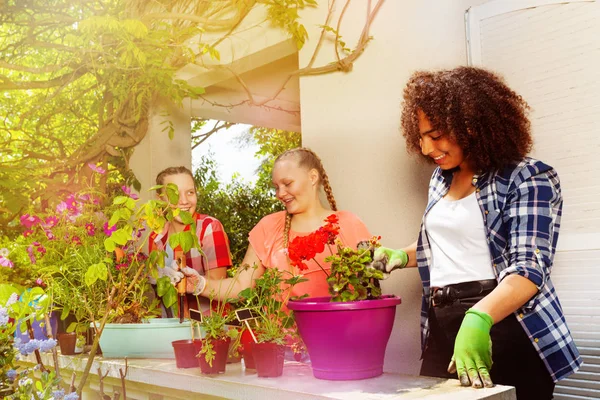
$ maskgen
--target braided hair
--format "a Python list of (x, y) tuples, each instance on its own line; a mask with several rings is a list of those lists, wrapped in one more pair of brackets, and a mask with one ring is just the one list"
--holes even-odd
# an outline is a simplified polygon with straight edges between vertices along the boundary
[[(277, 157), (275, 164), (279, 161), (292, 157), (296, 159), (299, 167), (305, 167), (310, 170), (314, 168), (319, 173), (319, 182), (323, 187), (327, 199), (330, 207), (333, 211), (337, 211), (337, 204), (334, 197), (328, 176), (323, 166), (321, 159), (311, 150), (307, 148), (301, 147), (288, 150)], [(284, 248), (288, 248), (289, 234), (291, 223), (292, 214), (286, 212), (286, 217), (283, 237), (284, 243)]]

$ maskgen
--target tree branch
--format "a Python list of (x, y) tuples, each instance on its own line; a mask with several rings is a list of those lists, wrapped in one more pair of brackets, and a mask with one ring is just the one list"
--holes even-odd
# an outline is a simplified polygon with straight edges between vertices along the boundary
[(65, 85), (76, 80), (88, 72), (87, 68), (80, 68), (80, 69), (46, 81), (37, 81), (15, 82), (9, 81), (0, 83), (0, 91), (34, 89), (39, 89), (48, 88)]

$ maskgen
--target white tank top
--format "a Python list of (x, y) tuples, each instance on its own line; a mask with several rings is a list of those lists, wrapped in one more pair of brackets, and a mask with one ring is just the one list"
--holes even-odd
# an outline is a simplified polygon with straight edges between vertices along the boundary
[(430, 286), (435, 287), (441, 287), (452, 284), (470, 281), (486, 280), (495, 278), (492, 266), (491, 256), (486, 240), (485, 224), (474, 192), (467, 197), (454, 201), (443, 198), (432, 207), (425, 218), (425, 227), (429, 240), (432, 253), (432, 264), (430, 268)]

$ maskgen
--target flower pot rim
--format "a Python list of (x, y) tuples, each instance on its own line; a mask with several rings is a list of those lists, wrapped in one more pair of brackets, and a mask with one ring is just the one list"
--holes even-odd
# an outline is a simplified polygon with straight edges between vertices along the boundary
[(107, 323), (103, 329), (151, 329), (155, 330), (158, 329), (163, 329), (184, 328), (189, 330), (191, 325), (191, 321), (185, 321), (181, 324), (161, 323), (154, 323), (152, 324), (147, 322), (137, 323)]
[(287, 307), (290, 309), (296, 311), (332, 311), (353, 310), (370, 309), (390, 307), (394, 307), (401, 304), (401, 298), (395, 295), (383, 295), (380, 299), (372, 300), (361, 300), (346, 302), (330, 302), (331, 297), (329, 296), (308, 298), (297, 300), (289, 300)]

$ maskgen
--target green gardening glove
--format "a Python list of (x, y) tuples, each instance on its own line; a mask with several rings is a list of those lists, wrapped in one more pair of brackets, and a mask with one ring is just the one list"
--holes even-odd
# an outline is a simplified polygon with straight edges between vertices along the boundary
[(395, 250), (384, 247), (377, 247), (374, 252), (372, 267), (381, 271), (384, 273), (384, 279), (386, 279), (393, 270), (404, 268), (408, 262), (408, 256), (406, 252), (402, 250)]
[(448, 369), (450, 373), (458, 372), (458, 377), (462, 386), (472, 386), (477, 388), (494, 386), (489, 373), (492, 366), (492, 344), (490, 336), (490, 330), (493, 324), (491, 316), (486, 313), (475, 310), (471, 308), (466, 313), (456, 338), (452, 360)]

